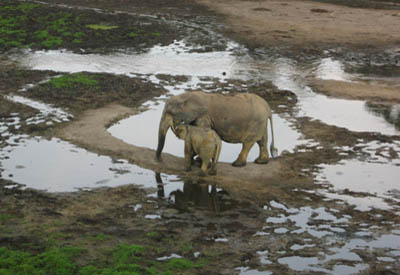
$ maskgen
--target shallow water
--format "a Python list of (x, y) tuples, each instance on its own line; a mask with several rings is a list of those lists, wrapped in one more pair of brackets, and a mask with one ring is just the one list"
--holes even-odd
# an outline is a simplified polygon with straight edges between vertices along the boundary
[[(357, 210), (363, 211), (367, 211), (373, 208), (377, 208), (385, 210), (393, 209), (399, 212), (400, 208), (398, 205), (400, 198), (396, 198), (396, 194), (400, 191), (399, 181), (400, 175), (400, 166), (396, 163), (372, 163), (355, 160), (346, 160), (334, 165), (320, 165), (322, 171), (316, 175), (316, 180), (322, 183), (328, 183), (331, 187), (331, 192), (323, 191), (326, 197), (345, 201), (351, 205), (355, 205)], [(340, 194), (343, 190), (365, 194), (362, 196), (356, 196)]]
[[(366, 102), (358, 100), (351, 100), (334, 98), (313, 92), (311, 88), (306, 85), (305, 77), (303, 69), (291, 60), (286, 60), (286, 62), (278, 62), (276, 70), (279, 74), (272, 80), (278, 88), (290, 90), (298, 95), (299, 116), (305, 116), (322, 121), (327, 124), (346, 128), (352, 131), (363, 132), (378, 132), (387, 135), (399, 135), (400, 131), (390, 122), (384, 118), (381, 114), (370, 111)], [(343, 67), (336, 61), (323, 59), (319, 65), (312, 69), (310, 74), (322, 79), (331, 79), (348, 81), (352, 77), (343, 71)], [(316, 73), (312, 72), (316, 69)]]
[[(267, 217), (266, 224), (263, 229), (267, 233), (265, 237), (271, 239), (269, 232), (286, 229), (285, 238), (290, 238), (295, 234), (299, 235), (295, 243), (291, 242), (291, 248), (293, 252), (285, 251), (281, 251), (283, 255), (277, 259), (278, 264), (286, 265), (292, 270), (304, 272), (309, 271), (321, 272), (324, 274), (355, 274), (368, 268), (369, 264), (362, 259), (360, 251), (365, 250), (375, 251), (384, 248), (382, 257), (389, 263), (395, 263), (398, 252), (400, 248), (400, 236), (396, 234), (397, 230), (393, 230), (392, 233), (380, 235), (373, 234), (373, 231), (379, 229), (379, 227), (373, 227), (367, 223), (354, 225), (352, 222), (352, 216), (342, 214), (338, 209), (321, 207), (317, 208), (306, 206), (298, 208), (289, 208), (282, 204), (271, 200), (269, 207), (265, 207), (267, 211), (273, 211), (280, 210), (279, 215)], [(270, 251), (259, 254), (263, 261), (269, 260)], [(348, 229), (349, 225), (357, 227), (359, 231), (354, 234)], [(264, 238), (262, 234), (258, 234), (259, 238)], [(388, 265), (387, 268), (393, 268)]]
[(100, 156), (75, 146), (69, 143), (55, 138), (48, 140), (37, 138), (22, 137), (15, 142), (9, 141), (10, 145), (3, 148), (0, 152), (0, 163), (3, 170), (1, 174), (2, 178), (8, 180), (24, 185), (28, 188), (43, 190), (50, 192), (70, 192), (107, 186), (112, 187), (128, 184), (137, 184), (146, 187), (156, 187), (154, 172), (128, 163), (123, 160), (115, 162), (110, 158), (105, 156)]
[[(232, 54), (231, 50), (239, 45), (231, 43), (228, 51), (197, 53), (191, 53), (189, 48), (181, 41), (177, 41), (169, 46), (155, 46), (148, 52), (143, 54), (127, 53), (118, 53), (109, 55), (89, 54), (82, 55), (66, 51), (55, 50), (45, 51), (27, 52), (24, 56), (22, 62), (29, 67), (38, 70), (51, 70), (70, 73), (83, 71), (109, 73), (129, 75), (138, 73), (141, 74), (159, 74), (222, 77), (223, 72), (227, 73), (226, 77), (230, 77), (231, 68), (235, 62), (235, 58)], [(20, 59), (20, 57), (15, 58)]]
[(14, 102), (23, 104), (38, 110), (41, 112), (39, 114), (31, 118), (26, 124), (36, 124), (41, 123), (47, 120), (52, 120), (52, 122), (63, 122), (68, 121), (74, 116), (59, 108), (54, 107), (44, 103), (34, 100), (21, 96), (12, 95), (10, 96), (6, 96), (6, 100), (7, 99)]

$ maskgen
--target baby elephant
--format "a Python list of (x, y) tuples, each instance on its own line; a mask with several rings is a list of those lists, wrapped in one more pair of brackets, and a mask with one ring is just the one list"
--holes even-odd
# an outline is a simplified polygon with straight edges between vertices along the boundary
[(210, 163), (210, 159), (212, 160), (208, 174), (212, 175), (216, 175), (216, 163), (218, 160), (220, 154), (222, 143), (220, 138), (215, 131), (211, 129), (188, 125), (180, 125), (175, 128), (175, 132), (177, 136), (185, 141), (184, 153), (186, 162), (186, 170), (190, 172), (191, 168), (192, 160), (195, 155), (198, 155), (202, 161), (201, 167), (201, 171), (200, 175), (205, 176), (207, 173), (208, 167)]

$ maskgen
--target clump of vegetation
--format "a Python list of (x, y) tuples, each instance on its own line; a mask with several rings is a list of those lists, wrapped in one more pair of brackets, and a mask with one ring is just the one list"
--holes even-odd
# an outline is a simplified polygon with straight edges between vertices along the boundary
[(7, 222), (10, 220), (15, 219), (13, 218), (17, 218), (13, 215), (7, 214), (0, 214), (0, 224)]
[(112, 257), (107, 257), (107, 255), (103, 255), (106, 260), (100, 259), (87, 265), (78, 264), (78, 257), (84, 256), (85, 250), (83, 249), (69, 246), (52, 248), (38, 254), (34, 254), (22, 251), (8, 249), (0, 246), (0, 274), (8, 275), (15, 274), (78, 274), (82, 275), (111, 274), (174, 274), (191, 270), (202, 267), (203, 265), (183, 258), (177, 259), (172, 259), (162, 262), (152, 260), (151, 250), (139, 245), (121, 244), (112, 251)]
[(18, 47), (22, 47), (26, 44), (25, 41), (28, 34), (21, 26), (22, 25), (27, 24), (28, 19), (27, 14), (32, 10), (38, 7), (40, 5), (28, 3), (22, 3), (15, 5), (6, 5), (7, 3), (2, 4), (0, 8), (0, 46), (5, 48)]
[(118, 26), (105, 25), (101, 24), (89, 24), (85, 26), (91, 29), (98, 30), (110, 30), (118, 28)]
[(82, 249), (71, 247), (55, 248), (36, 255), (21, 251), (15, 251), (0, 247), (0, 274), (10, 275), (13, 274), (72, 274), (76, 273), (78, 266), (73, 261), (82, 251)]
[(68, 88), (72, 88), (77, 86), (92, 87), (98, 87), (98, 81), (94, 79), (89, 75), (82, 73), (78, 73), (74, 74), (70, 74), (52, 78), (48, 83), (48, 85), (50, 85), (57, 89)]
[(152, 231), (152, 232), (145, 233), (147, 234), (145, 235), (149, 238), (159, 238), (160, 236), (161, 235), (157, 232)]

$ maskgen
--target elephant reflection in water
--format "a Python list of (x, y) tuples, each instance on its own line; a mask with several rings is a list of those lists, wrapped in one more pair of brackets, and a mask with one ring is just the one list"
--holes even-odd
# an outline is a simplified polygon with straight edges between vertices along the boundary
[[(202, 183), (194, 183), (190, 181), (184, 181), (183, 191), (178, 189), (174, 191), (169, 194), (168, 198), (174, 197), (174, 207), (180, 210), (185, 211), (190, 207), (205, 208), (215, 213), (220, 212), (222, 200), (221, 202), (218, 198), (218, 194), (217, 190), (215, 186)], [(156, 178), (158, 190), (158, 198), (165, 198), (164, 185), (160, 174), (156, 172)]]

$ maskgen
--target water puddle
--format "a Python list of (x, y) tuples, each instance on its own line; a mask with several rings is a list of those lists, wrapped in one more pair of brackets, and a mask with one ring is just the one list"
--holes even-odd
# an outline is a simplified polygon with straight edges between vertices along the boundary
[[(289, 90), (295, 93), (298, 97), (299, 115), (313, 118), (321, 121), (327, 124), (346, 128), (352, 131), (361, 132), (378, 132), (387, 135), (399, 135), (400, 131), (396, 129), (395, 122), (387, 119), (381, 114), (371, 111), (366, 102), (359, 100), (351, 100), (334, 98), (313, 92), (311, 88), (306, 85), (303, 73), (299, 67), (292, 61), (288, 60), (285, 62), (278, 62), (276, 70), (278, 74), (273, 80), (274, 84), (280, 88)], [(343, 67), (336, 61), (329, 60), (329, 62), (322, 60), (320, 65), (317, 66), (316, 72), (316, 76), (322, 79), (349, 80), (351, 77), (343, 71)]]
[(345, 72), (345, 67), (340, 61), (336, 60), (333, 59), (329, 57), (330, 58), (324, 58), (320, 61), (315, 70), (315, 76), (320, 79), (327, 80), (329, 80), (350, 81), (353, 77)]
[[(232, 198), (229, 193), (223, 189), (216, 186), (196, 181), (196, 182), (189, 180), (181, 180), (174, 175), (156, 174), (157, 188), (157, 192), (149, 194), (149, 197), (157, 198), (166, 200), (169, 206), (178, 210), (181, 212), (191, 212), (194, 210), (205, 210), (211, 213), (215, 213), (217, 214), (226, 211), (231, 211), (237, 209), (244, 209), (248, 208), (248, 203), (239, 201)], [(228, 242), (228, 239), (223, 237), (212, 238), (214, 242)]]
[(87, 189), (102, 187), (113, 187), (121, 185), (132, 184), (141, 185), (145, 187), (156, 187), (154, 172), (130, 164), (123, 160), (114, 162), (111, 158), (104, 156), (100, 156), (77, 147), (67, 142), (54, 138), (50, 140), (39, 138), (19, 137), (15, 136), (11, 139), (7, 141), (9, 145), (1, 149), (0, 154), (0, 162), (2, 170), (1, 175), (2, 178), (23, 185), (28, 188), (43, 190), (50, 192), (72, 192)]
[[(400, 200), (397, 195), (400, 191), (400, 187), (398, 183), (400, 176), (400, 168), (399, 164), (377, 163), (372, 163), (355, 160), (346, 160), (334, 165), (320, 165), (321, 171), (316, 177), (317, 182), (328, 183), (331, 187), (330, 192), (324, 191), (325, 196), (329, 198), (343, 200), (350, 204), (355, 205), (357, 210), (363, 211), (367, 211), (373, 208), (377, 208), (387, 210), (392, 209), (389, 203), (390, 202), (396, 210), (400, 210), (400, 208), (395, 206)], [(350, 192), (361, 194), (356, 196)]]
[(269, 275), (273, 274), (273, 272), (265, 271), (260, 271), (255, 269), (251, 269), (248, 267), (239, 267), (235, 269), (241, 274), (239, 275)]
[(162, 74), (175, 75), (206, 76), (223, 77), (223, 72), (227, 73), (226, 77), (230, 77), (231, 68), (235, 62), (235, 58), (232, 54), (233, 49), (239, 46), (233, 43), (229, 44), (227, 51), (196, 53), (190, 52), (192, 48), (187, 47), (183, 41), (178, 41), (168, 46), (156, 46), (151, 48), (149, 52), (143, 54), (127, 53), (118, 53), (109, 55), (91, 54), (83, 55), (61, 50), (28, 52), (24, 53), (22, 62), (27, 66), (33, 69), (40, 70), (50, 70), (69, 73), (85, 71), (90, 72), (121, 74), (127, 75), (138, 74)]
[(13, 102), (23, 104), (38, 110), (40, 111), (40, 113), (26, 121), (28, 125), (29, 124), (37, 124), (42, 123), (47, 121), (47, 124), (52, 124), (53, 122), (58, 123), (68, 121), (74, 116), (59, 108), (57, 108), (41, 102), (24, 97), (15, 95), (6, 96), (6, 100), (7, 99)]
[[(264, 230), (273, 230), (274, 233), (280, 233), (301, 234), (305, 233), (315, 238), (321, 238), (326, 236), (335, 234), (336, 232), (344, 230), (338, 226), (345, 226), (348, 221), (347, 217), (338, 218), (330, 213), (323, 207), (315, 209), (308, 207), (302, 207), (298, 209), (292, 208), (286, 210), (286, 214), (281, 214), (277, 217), (270, 217), (266, 219), (267, 226), (264, 227)], [(324, 222), (324, 226), (315, 225), (316, 222)], [(282, 226), (286, 224), (291, 224), (293, 225), (289, 228)], [(335, 226), (325, 224), (327, 223), (334, 224)]]

